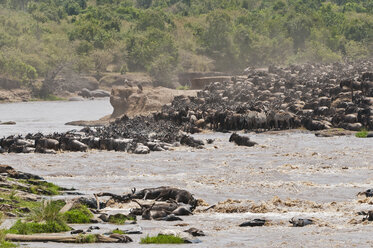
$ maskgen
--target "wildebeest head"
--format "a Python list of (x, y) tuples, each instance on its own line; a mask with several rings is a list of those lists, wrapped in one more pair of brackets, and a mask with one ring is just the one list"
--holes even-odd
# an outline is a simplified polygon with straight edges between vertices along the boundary
[(237, 133), (234, 133), (230, 136), (229, 141), (230, 142), (232, 142), (238, 138), (236, 137), (239, 137)]

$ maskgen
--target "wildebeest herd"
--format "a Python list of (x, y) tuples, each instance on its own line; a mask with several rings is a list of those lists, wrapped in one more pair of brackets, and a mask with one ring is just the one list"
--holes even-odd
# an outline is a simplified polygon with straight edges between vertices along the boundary
[(286, 68), (278, 68), (272, 65), (266, 70), (247, 69), (243, 75), (232, 77), (231, 81), (211, 83), (198, 93), (197, 97), (187, 97), (181, 96), (175, 97), (172, 103), (164, 106), (162, 110), (149, 116), (139, 116), (132, 118), (125, 116), (105, 127), (93, 128), (85, 128), (80, 131), (74, 131), (47, 135), (39, 134), (29, 134), (25, 136), (11, 136), (0, 139), (0, 152), (11, 152), (26, 153), (30, 152), (53, 153), (59, 150), (76, 151), (85, 151), (89, 149), (124, 151), (140, 154), (145, 154), (151, 151), (162, 151), (179, 144), (195, 147), (202, 147), (204, 143), (189, 136), (185, 132), (190, 133), (201, 132), (204, 128), (222, 132), (240, 130), (256, 131), (279, 130), (303, 127), (309, 130), (320, 130), (335, 127), (358, 131), (362, 129), (373, 130), (373, 60), (347, 63), (294, 65)]

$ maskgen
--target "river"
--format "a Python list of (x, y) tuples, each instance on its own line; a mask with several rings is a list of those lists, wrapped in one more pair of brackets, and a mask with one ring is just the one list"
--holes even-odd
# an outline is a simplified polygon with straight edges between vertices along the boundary
[[(94, 244), (90, 245), (58, 244), (58, 247), (139, 247), (139, 239), (149, 234), (155, 234), (162, 229), (173, 229), (182, 230), (194, 227), (204, 230), (207, 236), (201, 237), (202, 243), (182, 247), (365, 247), (373, 247), (373, 223), (359, 224), (363, 216), (358, 216), (356, 212), (373, 210), (373, 201), (357, 199), (356, 193), (372, 187), (373, 173), (373, 147), (371, 139), (359, 139), (353, 136), (318, 138), (313, 133), (297, 130), (276, 133), (246, 134), (260, 145), (253, 147), (240, 147), (228, 142), (229, 134), (215, 133), (198, 134), (194, 136), (200, 139), (213, 138), (215, 142), (204, 149), (181, 147), (171, 151), (153, 152), (147, 155), (138, 155), (112, 151), (66, 152), (55, 154), (0, 154), (0, 164), (7, 164), (19, 170), (39, 174), (49, 181), (68, 187), (73, 187), (90, 196), (96, 192), (104, 192), (120, 193), (129, 192), (132, 187), (138, 188), (170, 185), (186, 189), (209, 204), (226, 203), (217, 205), (219, 210), (206, 213), (198, 212), (192, 216), (182, 217), (187, 226), (174, 226), (179, 223), (139, 220), (138, 224), (143, 228), (144, 235), (131, 235), (135, 242), (129, 244)], [(78, 119), (94, 119), (110, 113), (110, 109), (102, 106), (97, 102), (67, 102), (55, 103), (58, 107), (50, 108), (50, 103), (23, 103), (13, 105), (12, 112), (25, 113), (25, 120), (11, 112), (9, 120), (28, 123), (34, 120), (44, 124), (40, 127), (30, 124), (29, 130), (26, 124), (16, 132), (67, 130), (61, 123)], [(314, 219), (315, 224), (300, 228), (291, 226), (287, 220), (295, 216)], [(266, 218), (270, 224), (263, 227), (238, 227), (239, 224), (253, 218)], [(48, 114), (41, 111), (29, 113), (33, 109), (57, 109), (66, 114), (58, 121), (49, 117), (43, 120)], [(50, 243), (33, 243), (26, 246), (51, 248), (57, 245)], [(100, 232), (115, 228), (112, 226), (100, 224)], [(89, 111), (97, 111), (101, 113), (85, 113)], [(108, 211), (123, 211), (115, 208)], [(96, 108), (88, 105), (97, 103)], [(60, 116), (54, 112), (52, 116)], [(84, 114), (76, 113), (83, 110)]]
[(96, 120), (104, 116), (111, 114), (113, 110), (108, 98), (101, 99), (80, 101), (54, 101), (48, 102), (42, 101), (11, 103), (4, 103), (0, 104), (0, 121), (15, 121), (17, 125), (0, 125), (0, 137), (16, 134), (23, 134), (41, 132), (46, 133), (61, 132), (70, 130), (77, 127), (64, 125), (68, 122), (79, 120)]

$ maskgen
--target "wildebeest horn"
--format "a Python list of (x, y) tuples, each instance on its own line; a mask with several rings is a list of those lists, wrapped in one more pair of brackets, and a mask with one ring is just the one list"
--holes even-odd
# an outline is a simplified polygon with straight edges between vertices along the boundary
[(144, 208), (142, 204), (140, 204), (137, 200), (133, 199), (131, 199), (132, 201), (136, 203), (143, 209)]
[(155, 202), (150, 206), (149, 211), (152, 209), (156, 202)]
[(292, 224), (294, 223), (294, 217), (293, 217), (288, 221)]
[(171, 203), (175, 203), (175, 204), (179, 205), (177, 201), (174, 199), (170, 198), (169, 200)]
[(135, 194), (136, 190), (135, 186), (131, 191), (132, 191), (132, 194)]

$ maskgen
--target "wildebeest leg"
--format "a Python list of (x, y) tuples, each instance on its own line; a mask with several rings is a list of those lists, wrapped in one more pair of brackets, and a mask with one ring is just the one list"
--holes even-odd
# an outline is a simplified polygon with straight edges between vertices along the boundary
[(159, 196), (155, 198), (155, 201), (162, 200), (168, 200), (163, 198), (168, 195), (169, 195), (169, 191), (167, 190), (168, 191), (163, 191), (158, 195)]
[(144, 195), (143, 200), (146, 200), (147, 198), (147, 196), (149, 192), (147, 190)]

